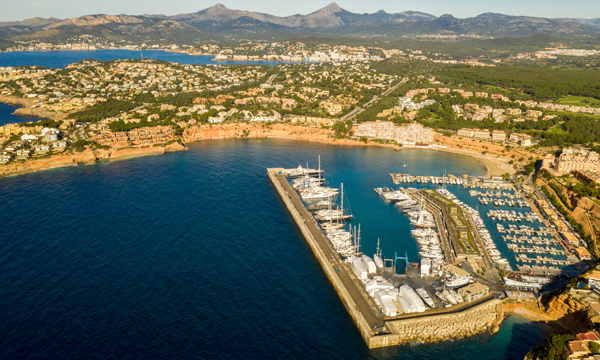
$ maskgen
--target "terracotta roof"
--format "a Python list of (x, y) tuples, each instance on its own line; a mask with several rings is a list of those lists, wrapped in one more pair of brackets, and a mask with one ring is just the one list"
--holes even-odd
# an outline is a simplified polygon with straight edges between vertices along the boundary
[(568, 347), (571, 353), (575, 353), (588, 352), (588, 349), (586, 348), (581, 340), (573, 340), (575, 341), (571, 341), (568, 343)]
[(583, 341), (596, 341), (600, 340), (596, 334), (592, 332), (587, 332), (589, 333), (583, 333), (577, 334), (577, 338), (578, 338)]

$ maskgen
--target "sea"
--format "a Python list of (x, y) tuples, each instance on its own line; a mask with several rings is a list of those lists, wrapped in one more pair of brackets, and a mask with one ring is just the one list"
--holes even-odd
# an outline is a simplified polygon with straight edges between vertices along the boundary
[(2, 359), (96, 359), (119, 358), (224, 359), (522, 359), (531, 347), (549, 335), (541, 325), (513, 316), (503, 322), (498, 333), (433, 344), (420, 343), (369, 350), (265, 173), (268, 167), (316, 166), (319, 154), (327, 184), (336, 187), (343, 183), (355, 225), (361, 224), (363, 251), (373, 254), (379, 238), (384, 255), (407, 251), (411, 261), (417, 261), (416, 244), (409, 234), (408, 220), (392, 205), (383, 201), (372, 189), (392, 185), (390, 171), (422, 175), (484, 175), (485, 170), (477, 160), (462, 155), (425, 150), (396, 150), (379, 147), (352, 147), (278, 139), (220, 139), (189, 143), (190, 151), (57, 169), (0, 179), (0, 346)]
[[(219, 139), (188, 144), (191, 151), (43, 171), (0, 180), (0, 357), (10, 359), (67, 359), (148, 358), (185, 359), (522, 359), (531, 347), (549, 335), (541, 325), (513, 316), (503, 322), (498, 333), (434, 344), (415, 344), (369, 350), (267, 177), (266, 167), (316, 166), (319, 154), (327, 185), (339, 187), (343, 182), (354, 225), (361, 225), (362, 251), (374, 254), (378, 239), (385, 258), (407, 251), (410, 262), (418, 259), (418, 248), (409, 234), (409, 220), (372, 190), (376, 187), (392, 186), (390, 171), (423, 175), (484, 175), (486, 169), (474, 158), (429, 150), (401, 150), (376, 147), (351, 147), (277, 139)], [(34, 65), (57, 68), (88, 58), (103, 60), (142, 57), (142, 52), (119, 50), (0, 53), (0, 66)], [(188, 64), (217, 64), (208, 57), (158, 51), (143, 51), (143, 57)], [(13, 115), (16, 106), (0, 104), (0, 124), (37, 120)], [(477, 206), (464, 188), (448, 188), (465, 202)], [(249, 64), (272, 65), (276, 63), (245, 62)]]
[(116, 50), (65, 51), (32, 51), (0, 52), (0, 67), (33, 66), (41, 66), (49, 68), (63, 68), (70, 64), (87, 59), (95, 59), (101, 61), (106, 61), (118, 59), (148, 59), (159, 60), (183, 64), (218, 65), (275, 65), (283, 62), (280, 61), (213, 61), (214, 56), (206, 55), (190, 55), (186, 53), (170, 52), (159, 50), (149, 50), (139, 51), (114, 49)]

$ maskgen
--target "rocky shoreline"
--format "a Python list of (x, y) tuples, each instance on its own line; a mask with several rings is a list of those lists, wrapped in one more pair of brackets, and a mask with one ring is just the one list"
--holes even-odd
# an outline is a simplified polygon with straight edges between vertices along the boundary
[(176, 142), (165, 146), (156, 147), (124, 149), (120, 150), (87, 149), (86, 151), (69, 154), (61, 154), (45, 159), (39, 159), (27, 161), (23, 163), (16, 163), (0, 166), (0, 177), (14, 176), (23, 174), (64, 167), (88, 164), (94, 164), (101, 160), (116, 161), (137, 157), (153, 155), (161, 155), (168, 152), (186, 151), (190, 149)]
[[(372, 142), (365, 143), (357, 140), (335, 138), (332, 130), (326, 129), (285, 124), (261, 124), (233, 123), (231, 124), (209, 125), (199, 125), (186, 128), (182, 136), (182, 143), (187, 144), (196, 141), (215, 139), (276, 138), (303, 141), (317, 142), (335, 145), (350, 146), (371, 146), (388, 147), (400, 151), (406, 148), (395, 145)], [(158, 155), (171, 151), (181, 151), (188, 149), (183, 145), (175, 143), (165, 147), (139, 148), (116, 150), (87, 150), (82, 153), (66, 154), (57, 155), (47, 159), (30, 160), (23, 163), (16, 163), (0, 166), (0, 177), (17, 175), (35, 171), (80, 164), (87, 164), (106, 159), (113, 161), (123, 159), (151, 155)], [(505, 159), (491, 158), (466, 150), (450, 148), (432, 148), (432, 150), (449, 152), (473, 157), (479, 160), (482, 165), (486, 170), (486, 176), (499, 176), (506, 172), (514, 172)], [(55, 119), (65, 118), (67, 114), (52, 113), (49, 117)], [(25, 100), (20, 102), (14, 101), (12, 103), (26, 106), (31, 104)], [(24, 115), (32, 110), (29, 106), (20, 109)], [(0, 101), (11, 100), (15, 98), (0, 97)], [(33, 112), (37, 117), (39, 112)], [(507, 164), (503, 169), (501, 164)]]

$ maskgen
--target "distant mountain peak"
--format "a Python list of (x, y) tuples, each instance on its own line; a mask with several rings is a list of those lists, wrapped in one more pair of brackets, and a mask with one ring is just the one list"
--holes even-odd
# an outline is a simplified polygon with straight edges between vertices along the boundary
[(334, 13), (344, 11), (344, 9), (339, 6), (336, 2), (333, 2), (320, 10), (326, 10), (329, 12)]

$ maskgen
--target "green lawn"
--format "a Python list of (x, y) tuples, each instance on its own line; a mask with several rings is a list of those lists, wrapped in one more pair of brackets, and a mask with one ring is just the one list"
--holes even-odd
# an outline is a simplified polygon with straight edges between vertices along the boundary
[(580, 106), (589, 107), (600, 107), (600, 100), (594, 98), (577, 96), (572, 96), (564, 96), (560, 98), (556, 102), (560, 104)]

